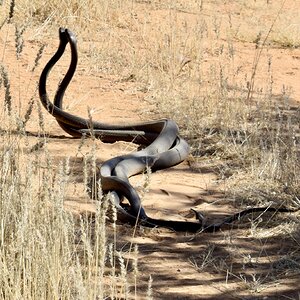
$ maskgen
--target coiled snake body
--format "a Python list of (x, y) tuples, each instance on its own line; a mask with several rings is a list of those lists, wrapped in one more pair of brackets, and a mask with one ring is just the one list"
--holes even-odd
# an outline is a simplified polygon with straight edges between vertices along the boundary
[[(89, 134), (93, 127), (93, 134), (104, 142), (127, 141), (136, 143), (145, 147), (134, 153), (113, 158), (107, 161), (100, 167), (99, 176), (101, 180), (102, 190), (105, 192), (114, 192), (115, 204), (120, 215), (130, 222), (134, 222), (138, 219), (141, 224), (148, 226), (161, 226), (170, 228), (177, 231), (188, 231), (192, 232), (203, 231), (214, 231), (220, 229), (222, 225), (233, 221), (246, 214), (257, 211), (263, 211), (267, 208), (256, 208), (248, 209), (227, 218), (220, 223), (204, 226), (201, 222), (173, 221), (149, 218), (142, 206), (140, 198), (137, 192), (129, 182), (129, 177), (135, 175), (144, 171), (146, 167), (150, 167), (153, 171), (173, 166), (183, 161), (187, 156), (189, 152), (189, 147), (186, 141), (179, 136), (178, 127), (174, 121), (166, 119), (156, 121), (127, 125), (111, 125), (82, 118), (74, 115), (63, 110), (63, 96), (75, 72), (78, 58), (75, 35), (68, 29), (60, 28), (59, 33), (60, 43), (57, 51), (47, 64), (44, 69), (40, 77), (39, 86), (39, 93), (41, 102), (48, 112), (55, 117), (61, 128), (69, 134), (75, 137), (80, 137), (84, 134)], [(71, 53), (71, 62), (68, 71), (59, 86), (55, 96), (53, 104), (49, 99), (46, 87), (46, 83), (49, 72), (62, 56), (68, 43), (70, 45)], [(130, 206), (128, 211), (121, 204), (122, 197), (128, 198)], [(195, 213), (200, 221), (202, 215)], [(288, 209), (281, 209), (275, 211), (285, 211)]]

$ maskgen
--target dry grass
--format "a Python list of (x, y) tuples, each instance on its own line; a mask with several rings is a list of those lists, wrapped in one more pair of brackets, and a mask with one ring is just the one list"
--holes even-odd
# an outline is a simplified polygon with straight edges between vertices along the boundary
[[(284, 87), (280, 93), (274, 93), (272, 57), (264, 53), (275, 47), (300, 47), (299, 11), (294, 0), (288, 8), (283, 1), (243, 1), (227, 2), (217, 5), (217, 1), (51, 1), (47, 2), (22, 0), (1, 3), (1, 32), (15, 28), (16, 57), (21, 58), (26, 31), (30, 31), (29, 39), (44, 40), (50, 36), (56, 36), (57, 26), (67, 26), (77, 33), (83, 63), (87, 74), (98, 72), (117, 75), (122, 80), (134, 80), (136, 90), (144, 92), (147, 100), (161, 116), (174, 118), (180, 125), (182, 132), (192, 145), (191, 166), (199, 170), (209, 159), (211, 169), (217, 172), (220, 181), (226, 182), (224, 192), (239, 207), (275, 204), (296, 207), (300, 205), (299, 107), (291, 101), (289, 90)], [(40, 111), (35, 94), (28, 96), (28, 105), (24, 114), (20, 108), (20, 99), (12, 99), (11, 86), (18, 87), (18, 82), (12, 82), (5, 62), (2, 58), (0, 84), (4, 106), (1, 115), (1, 139), (0, 260), (0, 298), (5, 299), (82, 299), (125, 298), (136, 297), (137, 268), (128, 276), (123, 254), (115, 250), (115, 239), (110, 245), (107, 240), (104, 215), (107, 207), (98, 207), (93, 225), (85, 218), (77, 220), (63, 208), (64, 194), (70, 183), (69, 162), (64, 160), (56, 168), (47, 149), (42, 115), (39, 114), (39, 134), (43, 149), (27, 150), (28, 140), (25, 129), (33, 108)], [(299, 270), (299, 218), (278, 220), (285, 225), (280, 233), (269, 233), (273, 236), (284, 234), (292, 249), (275, 268), (278, 275), (284, 269)], [(218, 260), (213, 246), (209, 245), (207, 253), (193, 260), (196, 269), (200, 271), (210, 268), (236, 276), (238, 270), (231, 266), (234, 257)], [(248, 42), (248, 46), (256, 49), (254, 59), (245, 70), (239, 58), (240, 41)], [(239, 276), (251, 293), (259, 292), (264, 284), (252, 274), (247, 277)], [(42, 43), (30, 70), (35, 71), (44, 50)], [(147, 294), (148, 299), (152, 299), (152, 279), (150, 276)], [(252, 234), (259, 238), (257, 224), (253, 222)], [(85, 159), (93, 162), (96, 154), (92, 151)], [(90, 170), (84, 169), (85, 181)], [(130, 294), (130, 280), (135, 291)], [(105, 273), (105, 266), (110, 266), (109, 274)], [(153, 112), (148, 110), (149, 119)]]
[[(43, 149), (25, 147), (29, 142), (27, 136), (20, 132), (11, 132), (10, 129), (16, 127), (6, 113), (9, 127), (2, 131), (1, 140), (1, 175), (0, 218), (1, 222), (0, 233), (0, 274), (0, 299), (103, 299), (108, 296), (114, 299), (120, 295), (124, 295), (129, 298), (131, 287), (130, 282), (135, 283), (138, 279), (137, 267), (133, 275), (128, 274), (122, 252), (118, 252), (115, 248), (116, 240), (108, 241), (106, 234), (106, 217), (109, 201), (105, 198), (102, 204), (96, 203), (96, 213), (91, 220), (86, 216), (75, 216), (65, 210), (64, 205), (65, 194), (70, 183), (70, 163), (68, 158), (58, 163), (53, 161), (47, 147), (47, 139), (43, 144)], [(133, 252), (133, 257), (137, 266), (137, 248)], [(83, 173), (90, 173), (88, 169)], [(109, 281), (104, 279), (112, 277)]]

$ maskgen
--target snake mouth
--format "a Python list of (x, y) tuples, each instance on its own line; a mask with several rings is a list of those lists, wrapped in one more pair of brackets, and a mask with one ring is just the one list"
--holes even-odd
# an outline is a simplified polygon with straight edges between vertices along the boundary
[[(71, 48), (72, 47), (76, 46), (77, 42), (77, 41), (76, 37), (74, 33), (68, 29), (63, 27), (60, 27), (59, 30), (59, 35), (60, 43), (64, 45), (67, 45), (65, 44), (70, 43)], [(74, 52), (73, 50), (73, 54), (75, 54)], [(77, 56), (77, 53), (76, 54)]]

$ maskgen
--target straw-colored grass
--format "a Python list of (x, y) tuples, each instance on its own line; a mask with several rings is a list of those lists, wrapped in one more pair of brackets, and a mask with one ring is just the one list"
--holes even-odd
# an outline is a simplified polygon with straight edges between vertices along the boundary
[[(276, 204), (299, 208), (300, 201), (299, 108), (291, 101), (289, 90), (285, 88), (275, 95), (273, 83), (272, 60), (264, 51), (273, 47), (300, 47), (300, 11), (295, 1), (287, 7), (284, 1), (237, 1), (219, 4), (215, 1), (116, 1), (51, 1), (1, 1), (0, 29), (5, 35), (0, 72), (0, 95), (3, 102), (1, 116), (0, 236), (0, 299), (109, 299), (137, 297), (138, 267), (138, 248), (134, 250), (134, 271), (129, 275), (122, 253), (116, 251), (116, 226), (113, 226), (113, 242), (109, 244), (106, 233), (105, 216), (109, 203), (97, 206), (97, 213), (92, 223), (86, 218), (76, 218), (64, 208), (64, 196), (71, 183), (68, 157), (55, 167), (48, 149), (43, 117), (35, 94), (27, 95), (28, 108), (20, 109), (20, 93), (12, 93), (12, 87), (19, 85), (10, 76), (5, 54), (11, 28), (15, 31), (15, 55), (20, 58), (27, 39), (42, 42), (30, 69), (33, 75), (44, 52), (44, 44), (49, 37), (57, 39), (57, 27), (66, 26), (76, 32), (79, 42), (80, 59), (86, 66), (85, 73), (100, 72), (135, 81), (135, 88), (145, 94), (145, 98), (160, 116), (174, 118), (192, 147), (190, 166), (198, 170), (209, 160), (211, 168), (225, 184), (226, 197), (235, 200), (236, 207)], [(218, 262), (212, 246), (207, 253), (192, 262), (200, 272), (209, 266), (228, 273), (226, 261)], [(286, 253), (286, 261), (299, 261), (299, 241), (296, 234), (300, 221), (295, 219), (293, 223), (285, 223), (295, 230), (289, 232), (292, 254)], [(241, 40), (256, 49), (254, 58), (245, 70), (238, 55)], [(40, 136), (35, 148), (28, 149), (27, 122), (35, 122)], [(85, 158), (84, 181), (88, 182), (88, 175), (94, 170), (95, 154), (92, 150)], [(251, 293), (259, 291), (261, 284), (254, 275), (251, 280), (243, 278)], [(147, 298), (153, 298), (153, 281), (149, 276)], [(38, 110), (39, 120), (30, 120), (33, 108)], [(146, 111), (147, 117), (152, 118), (153, 111)], [(255, 227), (252, 234), (259, 235)]]

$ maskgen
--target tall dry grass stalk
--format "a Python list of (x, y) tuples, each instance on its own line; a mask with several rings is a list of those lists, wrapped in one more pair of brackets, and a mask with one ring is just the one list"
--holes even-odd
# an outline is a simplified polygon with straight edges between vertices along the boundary
[(6, 69), (3, 65), (0, 66), (1, 78), (1, 83), (3, 83), (3, 86), (5, 90), (4, 102), (4, 106), (7, 111), (8, 115), (10, 116), (12, 112), (12, 100), (11, 91), (10, 82), (7, 70)]

